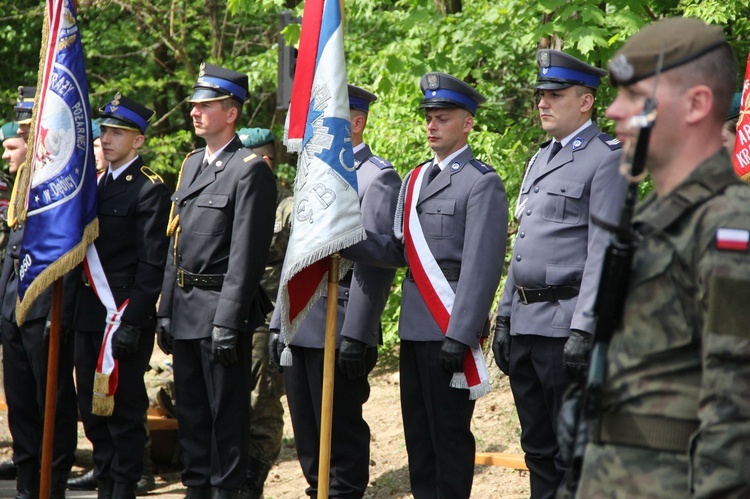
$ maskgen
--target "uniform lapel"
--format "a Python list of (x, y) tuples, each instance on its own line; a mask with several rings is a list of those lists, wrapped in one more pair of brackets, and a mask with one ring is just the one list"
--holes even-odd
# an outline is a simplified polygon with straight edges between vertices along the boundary
[[(143, 163), (142, 159), (139, 157), (130, 165), (115, 179), (106, 187), (99, 186), (99, 199), (102, 201), (118, 195), (126, 191), (129, 185), (135, 177)], [(106, 178), (106, 174), (104, 174), (99, 182), (104, 183)]]
[(542, 151), (537, 159), (536, 164), (540, 166), (538, 173), (534, 177), (535, 179), (544, 176), (553, 171), (573, 161), (575, 152), (584, 149), (588, 143), (598, 132), (597, 126), (593, 123), (578, 134), (561, 149), (549, 163), (546, 162), (551, 148), (551, 143), (546, 147), (546, 151)]
[[(227, 163), (242, 145), (237, 136), (236, 136), (209, 166), (185, 189), (183, 198), (200, 191), (209, 185), (213, 183), (225, 168)], [(194, 176), (203, 161), (203, 156), (197, 154), (196, 160), (190, 164), (190, 170)]]
[[(474, 157), (470, 147), (466, 147), (468, 148), (460, 154), (449, 163), (444, 165), (444, 169), (435, 177), (433, 181), (427, 184), (428, 174), (424, 174), (422, 189), (420, 196), (419, 203), (420, 203), (441, 191), (451, 185), (453, 175), (460, 171), (469, 160)], [(425, 165), (425, 168), (432, 168), (436, 161), (434, 158), (433, 161)]]

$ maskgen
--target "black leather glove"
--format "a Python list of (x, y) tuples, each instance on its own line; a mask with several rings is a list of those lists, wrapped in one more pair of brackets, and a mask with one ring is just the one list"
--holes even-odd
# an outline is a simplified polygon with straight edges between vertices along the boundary
[(225, 367), (238, 361), (236, 344), (237, 342), (238, 330), (219, 326), (214, 326), (212, 332), (212, 355)]
[(347, 337), (343, 337), (339, 350), (338, 365), (342, 372), (346, 374), (347, 378), (351, 380), (365, 376), (367, 372), (365, 359), (367, 346), (366, 343)]
[(454, 373), (463, 372), (464, 369), (463, 364), (464, 357), (467, 347), (466, 345), (446, 336), (443, 340), (439, 359), (441, 364), (446, 371), (450, 373)]
[(585, 378), (588, 365), (589, 354), (592, 347), (592, 334), (577, 330), (572, 330), (570, 336), (564, 345), (563, 356), (563, 366), (567, 373), (575, 380), (581, 381)]
[(505, 375), (509, 375), (511, 337), (510, 332), (510, 318), (505, 316), (498, 316), (496, 320), (492, 349), (495, 362), (498, 367)]
[(283, 341), (281, 340), (279, 330), (275, 329), (270, 329), (268, 348), (269, 360), (272, 366), (279, 372), (283, 372), (283, 368), (281, 365), (281, 355), (285, 347)]
[(168, 355), (172, 354), (173, 348), (173, 337), (171, 333), (171, 319), (166, 317), (157, 318), (156, 333), (158, 346), (164, 354)]
[(133, 357), (137, 350), (141, 332), (141, 328), (134, 324), (124, 321), (122, 321), (117, 329), (114, 333), (112, 339), (112, 354), (115, 359), (124, 360)]

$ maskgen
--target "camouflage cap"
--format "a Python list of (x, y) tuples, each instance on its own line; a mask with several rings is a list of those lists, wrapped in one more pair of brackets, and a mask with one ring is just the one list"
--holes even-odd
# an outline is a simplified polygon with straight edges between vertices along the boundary
[(275, 137), (269, 129), (261, 128), (242, 128), (236, 131), (244, 147), (255, 148), (267, 144), (273, 143), (275, 141)]
[(658, 21), (645, 27), (628, 40), (608, 63), (611, 83), (615, 86), (632, 84), (654, 75), (657, 69), (660, 54), (663, 53), (664, 57), (661, 70), (665, 71), (685, 64), (722, 46), (727, 44), (721, 27), (707, 24), (699, 19), (683, 17), (675, 17)]

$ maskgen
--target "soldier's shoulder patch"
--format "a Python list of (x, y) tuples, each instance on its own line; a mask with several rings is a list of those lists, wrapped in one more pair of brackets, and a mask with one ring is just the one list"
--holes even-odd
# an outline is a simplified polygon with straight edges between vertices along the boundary
[(598, 134), (598, 138), (608, 147), (612, 150), (618, 150), (622, 148), (622, 143), (616, 138), (608, 134), (602, 132)]
[(380, 169), (382, 170), (387, 169), (391, 169), (393, 168), (393, 164), (383, 158), (382, 158), (378, 156), (371, 156), (370, 161), (374, 164)]
[(148, 167), (144, 165), (140, 169), (141, 173), (149, 179), (153, 183), (163, 183), (163, 179), (158, 174)]
[(717, 250), (747, 252), (750, 247), (750, 231), (745, 229), (727, 228), (721, 227), (717, 229), (715, 239), (716, 246)]
[(496, 171), (491, 166), (475, 158), (473, 158), (468, 162), (477, 169), (480, 173), (484, 174)]

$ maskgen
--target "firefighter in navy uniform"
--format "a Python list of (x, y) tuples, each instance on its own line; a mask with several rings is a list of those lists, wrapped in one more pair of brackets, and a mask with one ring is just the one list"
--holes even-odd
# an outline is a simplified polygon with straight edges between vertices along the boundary
[(165, 234), (169, 207), (169, 191), (159, 177), (145, 166), (137, 151), (145, 139), (144, 135), (153, 111), (119, 94), (101, 110), (101, 140), (105, 158), (109, 163), (106, 173), (100, 176), (98, 186), (98, 204), (99, 236), (94, 245), (118, 308), (128, 300), (119, 325), (112, 338), (112, 355), (118, 362), (118, 381), (112, 414), (108, 416), (93, 414), (92, 407), (94, 378), (107, 320), (107, 311), (86, 277), (80, 279), (73, 324), (76, 334), (75, 360), (79, 407), (86, 435), (93, 445), (93, 458), (100, 497), (132, 498), (141, 475), (147, 435), (143, 422), (149, 403), (143, 379), (153, 348), (156, 319), (156, 303), (161, 286), (168, 241)]
[(177, 413), (183, 466), (182, 481), (188, 488), (187, 497), (194, 498), (235, 498), (245, 479), (248, 464), (252, 331), (263, 323), (272, 305), (261, 284), (274, 227), (277, 194), (274, 175), (262, 157), (244, 147), (236, 133), (237, 125), (248, 90), (248, 75), (204, 63), (191, 97), (193, 126), (197, 135), (206, 141), (206, 147), (191, 152), (183, 163), (176, 191), (172, 197), (173, 209), (168, 231), (172, 236), (159, 309), (158, 340), (163, 351), (173, 354)]
[[(33, 499), (38, 497), (42, 446), (47, 371), (49, 326), (48, 318), (52, 299), (51, 287), (42, 293), (31, 306), (22, 325), (17, 325), (15, 311), (17, 301), (18, 261), (25, 227), (11, 219), (11, 229), (0, 281), (0, 313), (2, 317), (3, 366), (9, 427), (13, 440), (14, 461), (17, 468), (17, 499)], [(73, 463), (77, 440), (77, 414), (75, 388), (73, 381), (73, 342), (67, 329), (62, 329), (60, 341), (57, 394), (52, 463), (51, 494), (52, 499), (64, 499), (66, 481)], [(35, 87), (21, 87), (16, 112), (17, 133), (25, 142), (31, 122)], [(10, 170), (17, 175), (26, 166), (18, 163), (23, 159), (17, 158), (10, 161)], [(23, 126), (25, 135), (20, 131)]]

